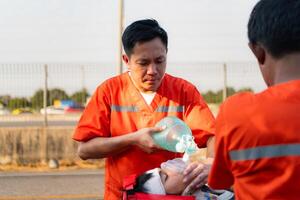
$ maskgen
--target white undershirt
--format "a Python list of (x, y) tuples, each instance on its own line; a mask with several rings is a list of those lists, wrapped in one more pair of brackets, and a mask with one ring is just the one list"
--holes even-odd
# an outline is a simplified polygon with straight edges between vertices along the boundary
[[(141, 95), (144, 99), (147, 104), (150, 105), (151, 105), (152, 102), (155, 96), (156, 92), (152, 93), (144, 93), (139, 90), (139, 91)], [(130, 77), (134, 84), (135, 85), (136, 85), (134, 81), (131, 77), (131, 75), (130, 70), (128, 73)]]
[(141, 94), (148, 105), (151, 105), (151, 103), (153, 100), (155, 96), (156, 92), (154, 93), (144, 93), (140, 91), (140, 95)]

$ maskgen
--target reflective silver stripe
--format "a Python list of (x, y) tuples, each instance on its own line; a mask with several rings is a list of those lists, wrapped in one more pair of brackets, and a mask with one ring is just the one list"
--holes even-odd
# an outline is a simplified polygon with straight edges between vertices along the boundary
[(156, 112), (183, 112), (184, 110), (184, 106), (159, 106), (158, 108), (157, 106)]
[(290, 144), (288, 145), (276, 145), (264, 146), (239, 150), (233, 150), (229, 152), (229, 153), (231, 160), (235, 161), (252, 160), (263, 158), (270, 158), (286, 156), (300, 156), (300, 144)]
[(119, 112), (138, 112), (138, 108), (135, 106), (124, 106), (116, 105), (112, 105), (111, 108), (112, 111)]

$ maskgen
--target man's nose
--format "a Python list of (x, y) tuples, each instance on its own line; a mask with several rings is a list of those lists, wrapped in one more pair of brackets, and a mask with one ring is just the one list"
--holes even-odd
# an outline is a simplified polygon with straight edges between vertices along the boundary
[(157, 65), (154, 63), (153, 63), (149, 65), (147, 71), (148, 74), (157, 74)]

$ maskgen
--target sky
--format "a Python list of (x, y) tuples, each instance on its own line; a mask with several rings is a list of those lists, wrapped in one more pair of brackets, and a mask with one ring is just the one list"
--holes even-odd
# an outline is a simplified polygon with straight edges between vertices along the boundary
[[(98, 75), (100, 81), (116, 73), (116, 69), (118, 53), (118, 0), (0, 0), (0, 74), (0, 94), (9, 92), (23, 94), (21, 90), (17, 90), (26, 78), (21, 79), (13, 84), (10, 79), (15, 79), (14, 75), (19, 71), (22, 66), (11, 69), (3, 64), (23, 64), (40, 63), (44, 64), (51, 63), (106, 63), (101, 65), (105, 73)], [(255, 60), (247, 45), (247, 22), (251, 11), (257, 0), (144, 0), (124, 0), (124, 25), (126, 26), (136, 20), (147, 18), (155, 18), (168, 33), (169, 43), (168, 62), (170, 66), (169, 70), (176, 75), (181, 75), (184, 66), (189, 65), (185, 78), (196, 80), (199, 72), (197, 63), (252, 63), (255, 68)], [(259, 86), (254, 87), (262, 89), (261, 79), (256, 69), (252, 76), (258, 77)], [(31, 85), (38, 85), (41, 81), (34, 81), (34, 75), (28, 75)], [(90, 87), (94, 89), (98, 82), (94, 82)], [(80, 69), (74, 77), (80, 77)], [(60, 84), (65, 85), (64, 80), (59, 80)], [(27, 95), (33, 89), (28, 89)], [(244, 70), (240, 68), (236, 70)]]
[[(7, 62), (108, 62), (115, 62), (117, 56), (118, 38), (118, 0), (4, 0), (0, 0), (0, 23), (1, 27), (0, 36), (0, 62)], [(247, 37), (246, 28), (249, 15), (252, 8), (257, 1), (252, 0), (147, 0), (124, 0), (124, 22), (125, 26), (136, 20), (146, 18), (154, 18), (165, 28), (169, 35), (169, 60), (173, 62), (180, 61), (252, 61), (253, 58), (247, 46)]]

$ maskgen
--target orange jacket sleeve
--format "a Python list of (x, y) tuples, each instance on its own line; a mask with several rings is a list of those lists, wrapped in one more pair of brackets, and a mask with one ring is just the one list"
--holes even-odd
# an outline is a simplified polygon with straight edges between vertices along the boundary
[(109, 97), (107, 97), (108, 90), (104, 83), (97, 88), (97, 89), (84, 111), (75, 130), (73, 137), (74, 140), (81, 141), (87, 141), (93, 138), (98, 137), (110, 137), (110, 112)]
[(184, 120), (188, 125), (191, 129), (194, 137), (195, 137), (195, 141), (198, 145), (200, 147), (206, 147), (206, 143), (209, 137), (210, 137), (214, 136), (215, 130), (215, 119), (213, 115), (205, 102), (203, 98), (200, 94), (198, 90), (194, 87), (193, 89), (194, 91), (189, 93), (187, 102), (189, 103), (185, 106), (185, 113)]

